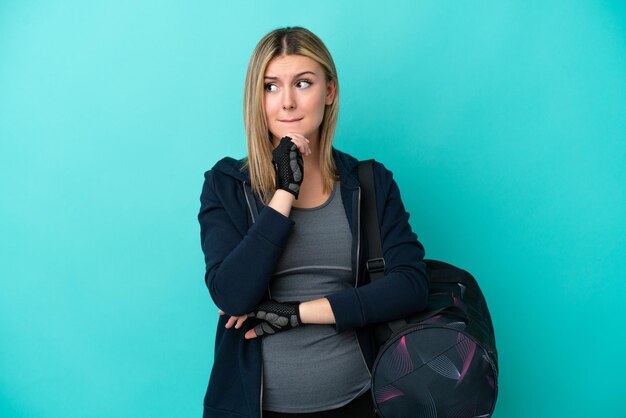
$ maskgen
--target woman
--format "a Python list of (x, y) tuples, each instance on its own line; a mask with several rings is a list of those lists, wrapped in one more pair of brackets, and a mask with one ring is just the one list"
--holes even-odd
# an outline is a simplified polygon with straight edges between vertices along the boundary
[(332, 147), (339, 106), (339, 87), (333, 59), (320, 39), (302, 27), (273, 30), (260, 41), (252, 54), (245, 81), (244, 112), (248, 153), (247, 160), (223, 159), (205, 174), (199, 218), (206, 269), (206, 283), (214, 303), (220, 308), (213, 367), (204, 403), (204, 417), (248, 417), (376, 417), (370, 395), (370, 373), (377, 350), (370, 330), (373, 324), (400, 318), (425, 307), (429, 288), (423, 260), (424, 250), (411, 228), (392, 174), (379, 163), (374, 163), (377, 208), (386, 264), (384, 279), (368, 284), (360, 221), (360, 194), (356, 159)]

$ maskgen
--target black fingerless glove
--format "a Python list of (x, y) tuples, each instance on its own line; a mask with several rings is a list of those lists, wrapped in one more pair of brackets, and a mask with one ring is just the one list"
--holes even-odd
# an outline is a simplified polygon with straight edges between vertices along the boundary
[(272, 160), (276, 173), (276, 189), (284, 190), (293, 194), (297, 199), (299, 194), (300, 188), (303, 178), (303, 159), (301, 154), (296, 145), (291, 140), (290, 136), (284, 136), (281, 140), (278, 146), (272, 152)]
[(272, 334), (293, 328), (301, 324), (299, 309), (299, 302), (285, 302), (283, 303), (272, 300), (266, 300), (261, 303), (256, 310), (248, 314), (249, 317), (255, 317), (264, 321), (254, 327), (255, 332), (257, 336), (261, 336), (265, 334)]

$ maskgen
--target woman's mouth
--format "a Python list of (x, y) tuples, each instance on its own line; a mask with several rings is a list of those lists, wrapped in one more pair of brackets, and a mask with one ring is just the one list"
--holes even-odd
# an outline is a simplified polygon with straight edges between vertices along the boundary
[(293, 119), (288, 119), (278, 120), (281, 122), (286, 123), (290, 123), (299, 121), (303, 119), (304, 118), (295, 118)]

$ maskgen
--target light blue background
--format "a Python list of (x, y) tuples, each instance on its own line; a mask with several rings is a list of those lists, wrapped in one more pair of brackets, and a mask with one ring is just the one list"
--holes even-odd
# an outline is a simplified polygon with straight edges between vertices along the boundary
[(430, 257), (447, 261), (471, 270), (482, 286), (494, 320), (500, 360), (500, 392), (495, 417), (625, 417), (626, 340), (622, 301), (626, 295), (623, 264), (626, 254), (626, 8), (623, 1), (507, 1), (301, 2), (109, 1), (105, 2), (2, 0), (0, 12), (0, 417), (199, 417), (212, 362), (212, 348), (217, 312), (202, 281), (204, 268), (196, 217), (204, 171), (224, 155), (243, 157), (242, 92), (247, 61), (257, 41), (272, 28), (289, 25), (305, 25), (323, 38), (337, 62), (341, 89), (341, 109), (335, 146), (362, 158), (376, 157), (394, 171), (414, 226)]

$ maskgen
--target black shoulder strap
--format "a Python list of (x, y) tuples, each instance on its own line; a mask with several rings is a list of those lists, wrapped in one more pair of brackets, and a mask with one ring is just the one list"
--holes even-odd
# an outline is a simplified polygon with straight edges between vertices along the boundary
[(362, 201), (361, 208), (368, 245), (368, 254), (367, 269), (370, 275), (370, 280), (373, 281), (383, 277), (385, 264), (382, 247), (377, 213), (375, 187), (373, 172), (373, 160), (365, 160), (358, 163), (358, 174), (361, 187)]
[[(377, 213), (375, 186), (373, 172), (373, 160), (365, 160), (358, 163), (358, 174), (361, 187), (362, 198), (361, 209), (363, 215), (365, 230), (368, 246), (368, 256), (367, 267), (371, 281), (377, 280), (384, 277), (384, 271), (385, 263), (383, 255), (382, 244)], [(376, 329), (375, 333), (377, 341), (380, 346), (393, 333), (398, 331), (407, 326), (406, 320), (402, 319), (390, 321)]]

